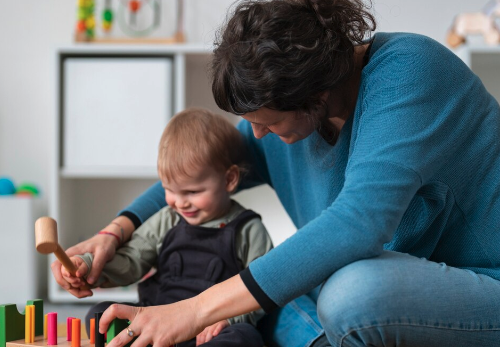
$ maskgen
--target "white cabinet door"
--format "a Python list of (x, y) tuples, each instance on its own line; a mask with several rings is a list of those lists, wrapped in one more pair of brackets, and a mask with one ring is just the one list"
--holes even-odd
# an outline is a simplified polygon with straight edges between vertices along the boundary
[(62, 127), (63, 146), (62, 151), (62, 172), (77, 175), (119, 175), (125, 172), (135, 173), (146, 172), (154, 175), (156, 171), (157, 147), (163, 130), (172, 114), (172, 84), (172, 60), (167, 57), (71, 57), (64, 60), (62, 99), (63, 100)]

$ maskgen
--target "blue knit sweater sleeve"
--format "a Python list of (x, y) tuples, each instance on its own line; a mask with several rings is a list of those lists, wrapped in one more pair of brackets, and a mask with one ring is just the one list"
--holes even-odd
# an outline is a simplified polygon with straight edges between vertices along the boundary
[(119, 212), (118, 215), (123, 215), (131, 219), (134, 224), (136, 229), (150, 217), (160, 210), (162, 208), (166, 206), (165, 193), (160, 180), (149, 188), (124, 209)]
[[(354, 115), (348, 161), (342, 190), (330, 206), (301, 228), (291, 237), (266, 255), (254, 261), (249, 268), (255, 280), (272, 301), (281, 306), (314, 288), (337, 270), (353, 262), (381, 254), (385, 243), (390, 241), (411, 201), (420, 187), (441, 168), (454, 153), (454, 149), (464, 141), (463, 135), (469, 133), (465, 128), (471, 124), (463, 118), (471, 114), (471, 108), (480, 106), (482, 93), (487, 94), (479, 81), (461, 61), (445, 48), (430, 39), (418, 36), (404, 35), (400, 39), (379, 34), (378, 39), (374, 43), (373, 54), (363, 72), (358, 100)], [(287, 158), (277, 158), (284, 172), (295, 162), (303, 161), (307, 166), (307, 158), (295, 156)], [(473, 102), (467, 97), (474, 88), (478, 88), (477, 98)], [(324, 195), (328, 187), (319, 187), (310, 194)], [(298, 181), (290, 182), (291, 186), (305, 184)]]

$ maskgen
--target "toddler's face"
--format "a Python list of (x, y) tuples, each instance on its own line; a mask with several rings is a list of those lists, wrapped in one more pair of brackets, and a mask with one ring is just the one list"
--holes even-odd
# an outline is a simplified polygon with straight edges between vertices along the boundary
[(178, 213), (191, 225), (199, 225), (222, 216), (227, 213), (230, 207), (230, 191), (228, 191), (228, 186), (226, 176), (223, 172), (219, 172), (212, 168), (205, 168), (191, 177), (184, 176), (176, 178), (176, 181), (168, 182), (163, 177), (162, 184), (165, 190), (166, 200), (167, 204), (173, 208)]

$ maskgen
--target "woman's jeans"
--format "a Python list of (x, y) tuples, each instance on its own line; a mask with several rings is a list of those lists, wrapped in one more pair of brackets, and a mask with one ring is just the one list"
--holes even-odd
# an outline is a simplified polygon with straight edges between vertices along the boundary
[(385, 251), (381, 256), (352, 263), (336, 272), (314, 291), (291, 302), (284, 307), (268, 315), (259, 325), (267, 347), (309, 347), (324, 334), (332, 346), (412, 346), (419, 347), (500, 346), (500, 282), (487, 276), (400, 253)]

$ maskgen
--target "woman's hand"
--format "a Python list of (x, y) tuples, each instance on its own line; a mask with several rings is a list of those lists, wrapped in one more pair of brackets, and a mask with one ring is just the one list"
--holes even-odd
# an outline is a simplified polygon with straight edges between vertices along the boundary
[(149, 344), (155, 346), (171, 346), (178, 342), (189, 340), (203, 329), (196, 314), (197, 310), (195, 306), (196, 299), (193, 298), (168, 305), (148, 307), (138, 307), (116, 304), (109, 307), (103, 314), (100, 320), (99, 330), (102, 334), (106, 332), (110, 323), (116, 318), (127, 319), (131, 322), (129, 329), (133, 331), (133, 336), (129, 336), (126, 329), (119, 333), (106, 347), (120, 347), (125, 345), (131, 341), (134, 337), (138, 337), (134, 343), (134, 347), (145, 347)]
[[(109, 235), (96, 235), (91, 238), (67, 249), (66, 252), (69, 256), (79, 255), (89, 253), (93, 254), (93, 261), (91, 270), (87, 277), (87, 282), (91, 285), (97, 281), (106, 263), (113, 258), (119, 245), (116, 238)], [(115, 234), (122, 239), (122, 244), (130, 238), (135, 228), (131, 220), (123, 216), (119, 216), (112, 221), (104, 230)], [(72, 288), (71, 284), (66, 281), (61, 274), (62, 266), (60, 262), (56, 259), (51, 265), (52, 272), (57, 283), (64, 289), (79, 298), (91, 295), (91, 292), (83, 292), (77, 291)], [(87, 274), (85, 273), (77, 273), (78, 278)]]
[[(103, 268), (106, 262), (113, 258), (116, 250), (116, 241), (111, 237), (103, 237), (106, 235), (95, 235), (95, 236), (68, 249), (66, 252), (69, 257), (86, 253), (91, 253), (94, 255), (94, 259), (91, 271), (87, 278), (87, 281), (90, 285), (95, 283)], [(76, 297), (81, 298), (91, 296), (92, 292), (89, 290), (82, 290), (78, 288), (74, 288), (68, 280), (64, 278), (63, 269), (62, 264), (56, 259), (51, 265), (51, 270), (56, 281), (61, 287)], [(75, 275), (80, 278), (87, 274), (87, 270), (79, 269)]]
[[(97, 280), (105, 264), (114, 257), (116, 251), (117, 243), (115, 239), (107, 235), (96, 235), (91, 238), (76, 245), (65, 251), (70, 256), (78, 255), (88, 253), (92, 253), (94, 258), (91, 271), (87, 278), (87, 282), (90, 284), (94, 284)], [(52, 272), (56, 281), (61, 287), (80, 299), (81, 298), (89, 295), (73, 289), (70, 283), (65, 280), (62, 275), (62, 264), (56, 259), (51, 265)], [(77, 273), (78, 278), (83, 276), (87, 273)]]
[[(180, 301), (174, 304), (141, 308), (115, 304), (111, 306), (104, 312), (99, 325), (100, 333), (106, 332), (110, 323), (115, 318), (127, 319), (131, 321), (129, 328), (138, 339), (134, 342), (134, 347), (144, 347), (150, 344), (154, 346), (168, 346), (191, 339), (201, 332), (206, 327), (220, 321), (259, 309), (259, 304), (250, 293), (242, 281), (239, 274), (227, 280), (215, 285), (198, 295), (190, 299)], [(121, 347), (130, 342), (133, 338), (127, 335), (127, 330), (124, 330), (115, 337), (107, 347)]]
[(227, 320), (223, 320), (207, 327), (200, 333), (196, 336), (196, 346), (198, 346), (210, 341), (212, 338), (217, 336), (222, 330), (230, 325), (228, 321)]

